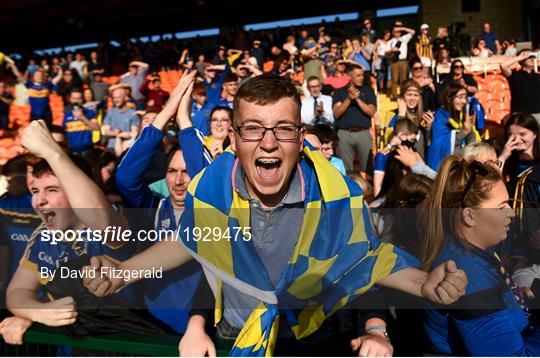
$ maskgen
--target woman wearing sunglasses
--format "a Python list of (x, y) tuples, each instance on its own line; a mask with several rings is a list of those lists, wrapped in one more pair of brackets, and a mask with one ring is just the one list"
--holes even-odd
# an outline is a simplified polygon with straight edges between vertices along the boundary
[(435, 112), (435, 116), (432, 127), (431, 134), (432, 141), (428, 149), (427, 163), (433, 170), (437, 170), (442, 160), (447, 156), (451, 154), (460, 154), (466, 144), (474, 142), (480, 139), (479, 135), (475, 127), (476, 116), (468, 105), (468, 98), (467, 89), (459, 84), (451, 83), (445, 91), (444, 100), (443, 105)]
[(466, 74), (464, 65), (461, 60), (458, 59), (451, 62), (450, 72), (447, 77), (442, 80), (442, 91), (444, 91), (449, 85), (454, 83), (459, 84), (465, 88), (469, 96), (472, 96), (478, 92), (478, 84), (470, 74)]
[(433, 349), (440, 354), (474, 356), (540, 356), (540, 329), (530, 327), (529, 312), (520, 290), (505, 269), (492, 249), (506, 238), (514, 212), (509, 205), (509, 196), (499, 171), (493, 167), (475, 161), (469, 162), (457, 156), (451, 156), (443, 162), (432, 192), (427, 201), (425, 231), (426, 235), (420, 256), (423, 268), (428, 270), (447, 260), (455, 260), (458, 266), (464, 269), (470, 279), (465, 295), (453, 306), (444, 308), (431, 306), (427, 313), (425, 328)]

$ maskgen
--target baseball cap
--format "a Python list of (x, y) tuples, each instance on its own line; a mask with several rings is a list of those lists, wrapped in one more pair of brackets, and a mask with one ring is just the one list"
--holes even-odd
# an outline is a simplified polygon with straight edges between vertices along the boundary
[(429, 29), (429, 25), (425, 23), (421, 25), (420, 28), (421, 30), (428, 29)]

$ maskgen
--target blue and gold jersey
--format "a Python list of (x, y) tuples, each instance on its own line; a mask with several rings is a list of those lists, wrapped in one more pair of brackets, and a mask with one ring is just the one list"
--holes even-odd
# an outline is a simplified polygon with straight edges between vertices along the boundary
[[(78, 151), (87, 150), (91, 148), (93, 144), (93, 130), (82, 120), (76, 119), (71, 111), (64, 114), (63, 127), (66, 132), (66, 137), (69, 148), (73, 151)], [(88, 109), (82, 109), (85, 116), (89, 121), (97, 124), (97, 114), (95, 111)]]
[(25, 83), (26, 88), (27, 86), (28, 92), (29, 102), (31, 106), (31, 114), (35, 117), (39, 117), (45, 113), (50, 112), (49, 101), (49, 97), (52, 91), (56, 90), (56, 86), (50, 81), (45, 82), (47, 83), (42, 84), (34, 83), (29, 81)]
[(10, 273), (9, 278), (11, 278), (16, 270), (34, 230), (40, 225), (41, 221), (37, 214), (35, 214), (31, 204), (31, 194), (26, 194), (19, 196), (5, 196), (0, 199), (0, 246), (9, 246), (10, 250)]

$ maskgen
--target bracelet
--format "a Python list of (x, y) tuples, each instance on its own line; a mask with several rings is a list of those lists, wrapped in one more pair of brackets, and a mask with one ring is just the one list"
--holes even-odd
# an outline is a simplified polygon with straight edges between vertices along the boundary
[(391, 342), (385, 326), (371, 326), (366, 329), (366, 332), (368, 335), (372, 333), (373, 332), (382, 332), (389, 343), (390, 342)]

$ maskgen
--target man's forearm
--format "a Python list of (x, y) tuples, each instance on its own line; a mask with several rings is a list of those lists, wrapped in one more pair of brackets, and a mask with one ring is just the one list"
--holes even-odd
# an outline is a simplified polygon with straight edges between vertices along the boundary
[[(173, 238), (169, 236), (166, 241), (160, 241), (141, 253), (117, 265), (119, 270), (143, 270), (162, 269), (164, 272), (178, 267), (191, 260), (192, 258), (182, 245)], [(130, 284), (138, 281), (140, 277), (133, 278), (132, 276), (138, 276), (136, 275), (131, 275), (130, 281), (125, 282), (125, 284)]]
[(410, 294), (419, 297), (423, 297), (422, 288), (426, 280), (428, 274), (425, 272), (415, 268), (407, 268), (389, 275), (377, 281), (377, 284), (383, 286), (399, 290)]
[(34, 321), (36, 321), (36, 311), (41, 309), (42, 304), (37, 298), (37, 292), (33, 290), (18, 288), (10, 290), (8, 288), (6, 295), (6, 305), (8, 309), (12, 314), (16, 316)]
[(364, 102), (358, 98), (356, 100), (358, 105), (363, 113), (369, 117), (371, 117), (370, 118), (374, 116), (376, 112), (376, 108), (372, 105), (369, 105)]
[(347, 97), (343, 102), (338, 105), (334, 107), (334, 116), (336, 120), (341, 118), (351, 104), (351, 100)]
[(71, 206), (80, 220), (91, 229), (104, 229), (108, 226), (118, 226), (127, 227), (127, 223), (122, 215), (114, 211), (106, 197), (97, 185), (81, 170), (73, 163), (66, 153), (60, 150), (51, 153), (46, 159), (65, 191)]

